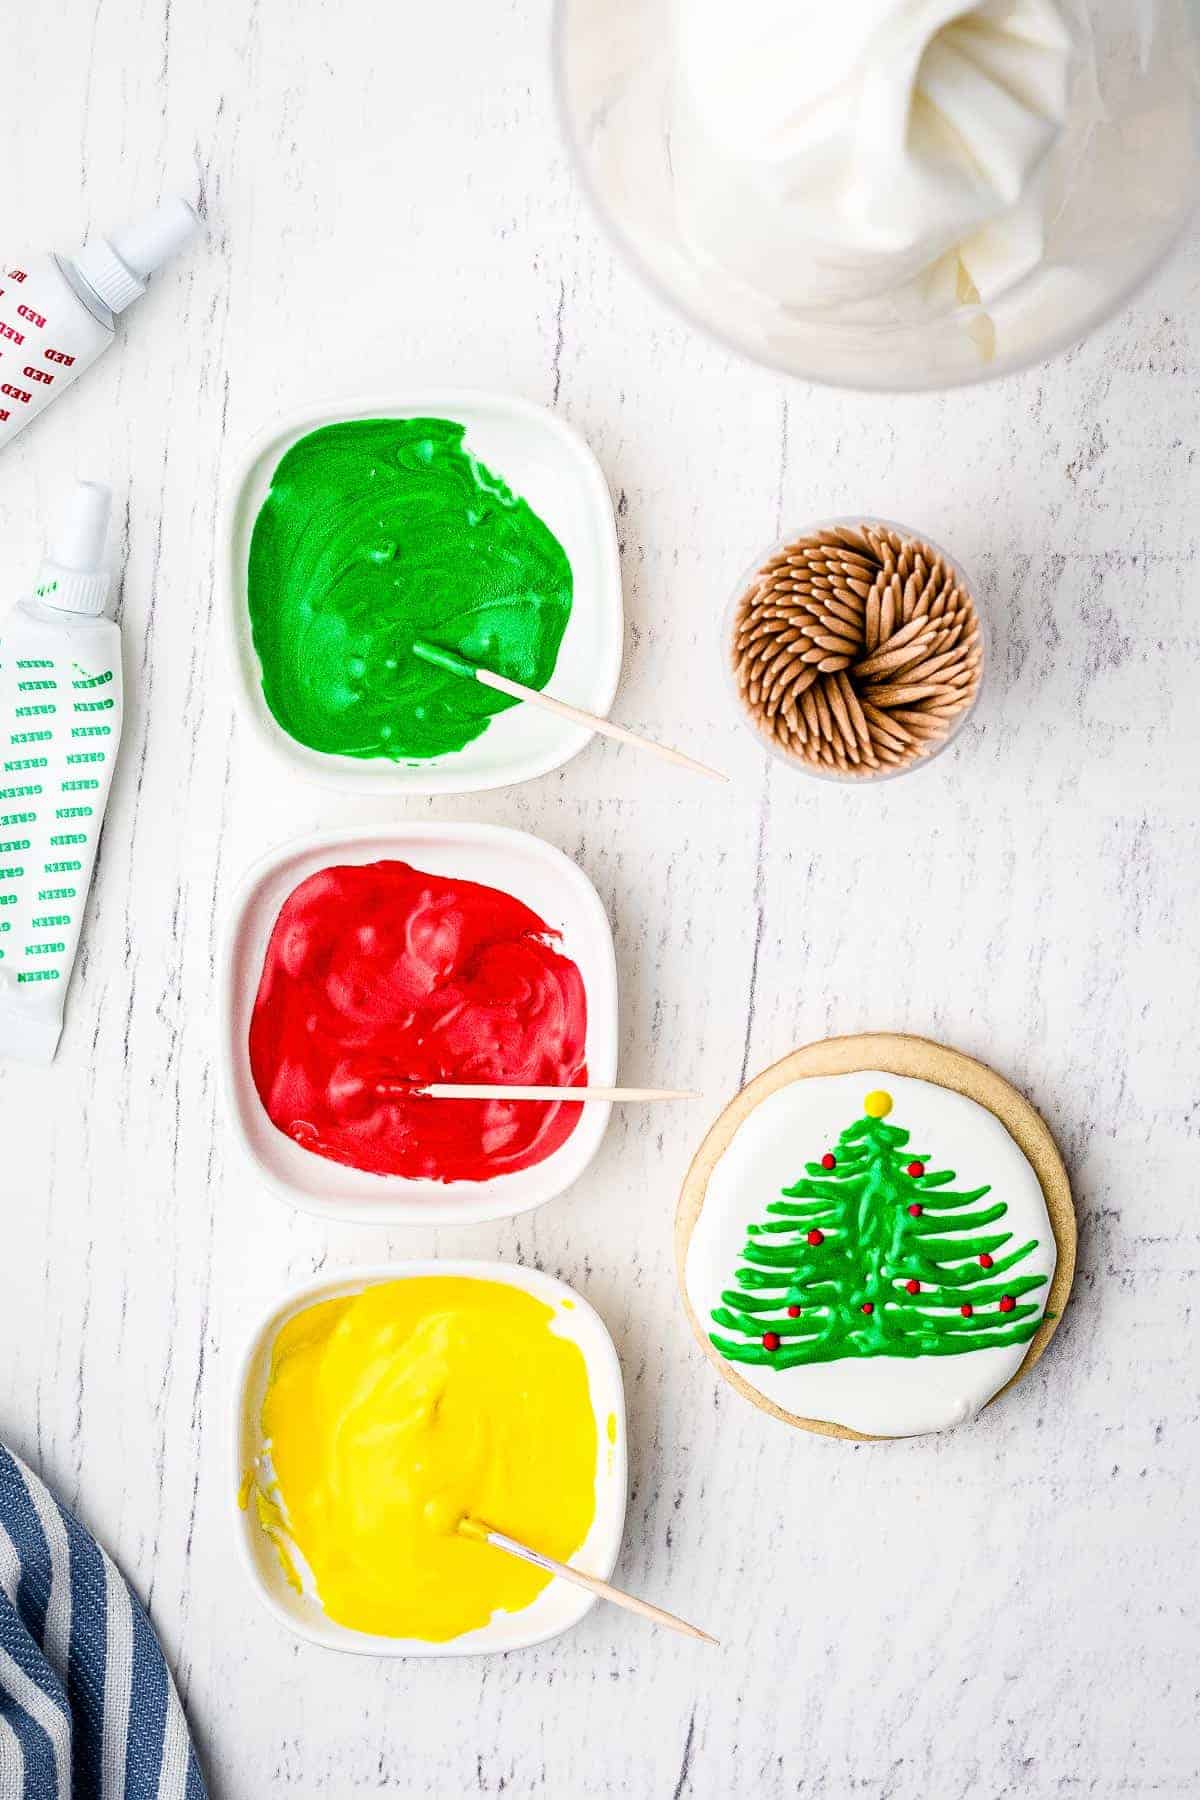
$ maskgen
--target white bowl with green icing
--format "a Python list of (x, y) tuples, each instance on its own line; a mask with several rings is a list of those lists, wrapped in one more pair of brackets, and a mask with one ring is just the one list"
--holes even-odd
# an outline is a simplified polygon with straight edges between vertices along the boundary
[[(582, 437), (554, 415), (522, 399), (471, 390), (424, 388), (398, 394), (302, 408), (275, 421), (248, 447), (229, 487), (222, 528), (226, 631), (241, 709), (261, 741), (298, 775), (323, 785), (381, 794), (465, 793), (509, 785), (546, 774), (586, 747), (587, 728), (425, 665), (418, 680), (402, 622), (392, 654), (393, 606), (420, 607), (418, 634), (596, 715), (608, 715), (619, 681), (623, 638), (623, 609), (615, 519), (605, 476)], [(321, 448), (353, 425), (366, 435), (365, 461), (348, 483), (322, 495), (305, 439)], [(431, 490), (401, 514), (393, 491), (375, 501), (369, 423), (396, 437), (397, 453), (383, 474), (404, 470), (410, 493), (425, 476), (417, 454), (428, 456)], [(417, 722), (427, 706), (446, 715), (477, 715), (464, 740)], [(263, 580), (267, 534), (287, 575)], [(413, 429), (415, 421), (462, 428), (461, 445), (447, 431)]]

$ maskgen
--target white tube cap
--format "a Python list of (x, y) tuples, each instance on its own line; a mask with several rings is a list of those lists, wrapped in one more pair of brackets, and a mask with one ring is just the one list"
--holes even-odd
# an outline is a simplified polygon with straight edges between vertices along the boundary
[(80, 479), (64, 509), (34, 590), (36, 597), (55, 608), (87, 616), (98, 616), (105, 610), (111, 579), (105, 560), (112, 495), (107, 485)]
[(75, 268), (112, 313), (119, 313), (144, 293), (149, 277), (180, 251), (201, 228), (201, 221), (191, 205), (180, 197), (164, 201), (153, 213), (113, 234), (111, 238), (94, 238), (70, 259)]

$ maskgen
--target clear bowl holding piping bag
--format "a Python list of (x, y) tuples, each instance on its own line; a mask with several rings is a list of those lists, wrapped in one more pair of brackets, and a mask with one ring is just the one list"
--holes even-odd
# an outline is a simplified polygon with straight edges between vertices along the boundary
[[(988, 672), (990, 647), (986, 615), (980, 601), (978, 587), (959, 560), (925, 532), (918, 532), (894, 520), (860, 513), (806, 523), (788, 532), (763, 550), (739, 577), (722, 612), (719, 623), (718, 646), (726, 688), (739, 721), (774, 759), (799, 774), (860, 787), (886, 781), (929, 766), (954, 742), (976, 711)], [(934, 552), (944, 563), (971, 604), (980, 644), (979, 672), (968, 704), (953, 718), (945, 735), (922, 754), (913, 754), (898, 764), (851, 772), (820, 765), (787, 748), (757, 720), (740, 690), (735, 670), (734, 637), (741, 602), (770, 562), (788, 549), (842, 529), (857, 530), (863, 527), (881, 528)]]
[[(1191, 0), (1053, 0), (1070, 32), (1065, 125), (1036, 171), (1041, 255), (1018, 276), (999, 278), (984, 300), (963, 266), (943, 256), (917, 301), (912, 293), (873, 295), (869, 304), (834, 303), (794, 271), (775, 289), (703, 247), (681, 217), (694, 143), (680, 126), (674, 40), (675, 21), (697, 6), (712, 19), (710, 0), (557, 0), (554, 50), (561, 116), (580, 174), (604, 222), (643, 276), (692, 323), (770, 368), (819, 382), (868, 390), (916, 391), (961, 386), (1039, 363), (1079, 339), (1119, 309), (1162, 262), (1200, 198), (1200, 8)], [(778, 206), (779, 234), (764, 241), (789, 248), (788, 177), (773, 166), (764, 177), (764, 207)], [(746, 20), (732, 8), (731, 61), (752, 54)], [(958, 30), (976, 8), (946, 6), (947, 30)], [(735, 236), (742, 223), (735, 200), (726, 209)]]

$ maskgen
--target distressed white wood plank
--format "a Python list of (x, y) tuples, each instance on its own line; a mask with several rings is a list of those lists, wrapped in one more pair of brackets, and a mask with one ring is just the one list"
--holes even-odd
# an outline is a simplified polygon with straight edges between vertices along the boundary
[[(616, 262), (575, 187), (554, 123), (544, 0), (440, 8), (285, 0), (234, 9), (187, 0), (53, 1), (14, 13), (4, 117), (8, 246), (66, 245), (176, 186), (203, 183), (211, 241), (160, 277), (127, 319), (127, 340), (6, 454), (0, 473), (0, 572), (13, 595), (37, 563), (42, 522), (76, 469), (112, 481), (122, 510), (130, 716), (62, 1050), (52, 1072), (0, 1066), (7, 1227), (0, 1290), (1, 1434), (39, 1465), (130, 1571), (174, 1657), (215, 1797), (297, 1794), (728, 1796), (1182, 1796), (1200, 1785), (1195, 1713), (1198, 1428), (1193, 1335), (1196, 1275), (1197, 772), (1200, 258), (1194, 239), (1133, 309), (1068, 358), (992, 389), (891, 401), (817, 391), (744, 366), (683, 328)], [(502, 387), (555, 407), (590, 438), (617, 500), (629, 623), (619, 717), (730, 770), (721, 794), (604, 744), (539, 783), (474, 799), (377, 805), (300, 786), (261, 754), (237, 719), (213, 600), (217, 495), (238, 450), (273, 411), (331, 393), (386, 393), (416, 379)], [(505, 1225), (435, 1232), (327, 1229), (282, 1207), (243, 1164), (227, 1129), (213, 1032), (217, 922), (239, 873), (267, 845), (320, 825), (436, 815), (521, 825), (577, 857), (613, 918), (622, 981), (622, 1078), (702, 1087), (704, 1104), (619, 1116), (586, 1180), (542, 1211)], [(433, 1252), (526, 1259), (580, 1286), (614, 1330), (629, 1388), (632, 1492), (619, 1580), (722, 1634), (716, 1657), (598, 1610), (567, 1639), (502, 1661), (387, 1665), (333, 1656), (285, 1637), (258, 1607), (234, 1558), (227, 1458), (233, 1369), (254, 1314), (312, 1269)], [(1044, 1109), (1071, 1163), (1081, 1218), (1080, 1284), (1054, 1347), (1025, 1385), (970, 1429), (938, 1441), (854, 1448), (788, 1433), (722, 1387), (691, 1341), (674, 1292), (670, 1226), (678, 1182), (707, 1121), (742, 1079), (802, 1040), (872, 1026), (929, 1032), (995, 1063)], [(976, 575), (992, 629), (991, 669), (977, 723), (935, 768), (852, 794), (769, 765), (731, 716), (714, 643), (718, 614), (745, 564), (790, 523), (861, 509), (904, 520), (948, 544)]]

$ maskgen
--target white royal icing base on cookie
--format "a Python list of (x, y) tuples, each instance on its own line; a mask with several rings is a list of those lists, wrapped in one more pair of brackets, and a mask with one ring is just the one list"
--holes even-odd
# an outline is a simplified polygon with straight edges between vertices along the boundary
[[(992, 1229), (1012, 1232), (1014, 1245), (1036, 1238), (1038, 1247), (1019, 1265), (1022, 1274), (1046, 1274), (1048, 1284), (1027, 1296), (1043, 1309), (1056, 1262), (1055, 1242), (1038, 1176), (999, 1119), (976, 1102), (936, 1084), (873, 1070), (846, 1075), (802, 1078), (768, 1096), (739, 1127), (712, 1172), (686, 1257), (685, 1280), (689, 1301), (705, 1333), (716, 1329), (710, 1316), (723, 1291), (736, 1287), (749, 1225), (764, 1222), (768, 1204), (805, 1174), (805, 1164), (834, 1149), (842, 1132), (862, 1115), (865, 1095), (883, 1089), (894, 1100), (887, 1123), (908, 1130), (913, 1155), (928, 1154), (930, 1169), (955, 1171), (957, 1188), (991, 1185), (988, 1203), (1004, 1201), (1009, 1211)], [(940, 1356), (847, 1358), (782, 1370), (740, 1362), (727, 1365), (765, 1397), (791, 1414), (838, 1424), (865, 1434), (898, 1437), (946, 1429), (972, 1418), (1018, 1370), (1029, 1344)]]

